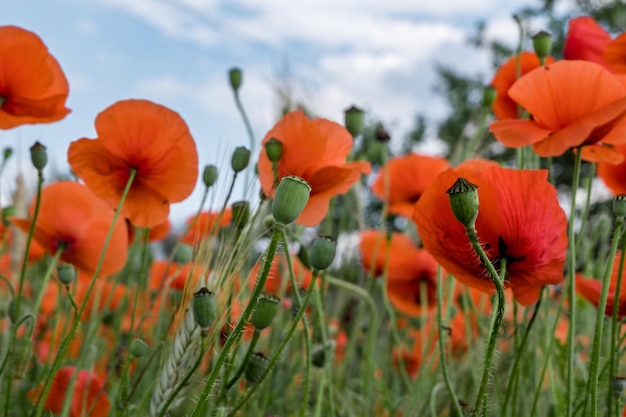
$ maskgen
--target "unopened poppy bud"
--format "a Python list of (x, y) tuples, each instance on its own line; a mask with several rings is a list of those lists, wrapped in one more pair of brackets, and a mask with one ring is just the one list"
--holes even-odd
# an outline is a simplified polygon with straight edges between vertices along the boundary
[(239, 229), (243, 229), (247, 224), (250, 216), (249, 201), (239, 201), (231, 204), (232, 216), (232, 221), (234, 226)]
[(242, 83), (242, 78), (243, 76), (241, 68), (234, 67), (229, 70), (229, 81), (232, 89), (236, 92), (238, 91)]
[(13, 153), (13, 149), (10, 147), (6, 147), (3, 151), (3, 161), (6, 162), (11, 157)]
[(130, 353), (133, 357), (138, 358), (143, 356), (148, 353), (149, 349), (149, 345), (143, 340), (139, 338), (134, 338), (136, 339), (133, 339), (130, 345), (129, 350)]
[(217, 302), (214, 293), (210, 291), (205, 287), (203, 287), (195, 293), (192, 303), (192, 309), (196, 323), (197, 323), (203, 333), (206, 333), (214, 322), (217, 316)]
[(250, 383), (254, 383), (258, 381), (265, 370), (268, 364), (268, 359), (263, 353), (259, 352), (255, 352), (250, 356), (248, 361), (246, 365), (245, 374), (246, 380)]
[(330, 340), (325, 344), (314, 346), (311, 353), (311, 361), (312, 365), (318, 368), (322, 368), (324, 366), (327, 359), (327, 355), (335, 349), (335, 340)]
[(280, 182), (276, 190), (272, 208), (273, 215), (276, 223), (284, 225), (290, 224), (298, 218), (307, 204), (310, 196), (311, 188), (309, 184), (302, 178), (295, 176), (284, 176)]
[(453, 212), (458, 221), (462, 223), (467, 229), (473, 228), (478, 214), (479, 208), (478, 187), (462, 177), (457, 179), (455, 183), (446, 192), (449, 196), (450, 204)]
[(541, 31), (534, 35), (532, 39), (533, 41), (533, 45), (535, 53), (540, 59), (544, 59), (551, 54), (552, 46), (551, 34), (545, 31)]
[(214, 165), (206, 165), (203, 171), (203, 182), (206, 187), (211, 187), (216, 181), (218, 177), (218, 170), (216, 166)]
[(38, 142), (36, 142), (30, 149), (31, 159), (33, 166), (38, 170), (42, 170), (46, 165), (48, 160), (47, 157), (46, 147)]
[(344, 111), (344, 123), (346, 128), (351, 134), (354, 137), (358, 136), (362, 132), (364, 125), (364, 112), (357, 107), (353, 105)]
[(279, 162), (282, 157), (283, 149), (283, 145), (281, 141), (277, 139), (272, 137), (264, 144), (266, 154), (271, 163), (275, 163)]
[(28, 366), (33, 356), (33, 347), (32, 340), (28, 337), (20, 337), (15, 340), (14, 350), (11, 357), (12, 377), (17, 380), (23, 378), (28, 368)]
[(489, 86), (484, 89), (483, 93), (482, 104), (485, 108), (490, 108), (493, 104), (494, 103), (497, 96), (497, 90), (491, 86)]
[(247, 148), (243, 147), (237, 147), (232, 155), (231, 166), (235, 173), (240, 172), (247, 168), (250, 160), (250, 152)]
[(621, 194), (614, 197), (612, 205), (614, 215), (618, 217), (626, 217), (626, 194)]
[(316, 270), (325, 270), (332, 264), (336, 253), (336, 243), (332, 238), (325, 236), (321, 237), (317, 237), (314, 241), (311, 247), (309, 257), (309, 262), (312, 268)]
[(255, 309), (252, 314), (250, 321), (257, 330), (262, 330), (268, 327), (272, 322), (278, 311), (280, 299), (272, 294), (263, 292), (259, 297)]
[(185, 244), (181, 244), (176, 250), (173, 260), (179, 264), (184, 264), (190, 262), (193, 256), (193, 248), (189, 245)]
[(66, 263), (62, 263), (57, 266), (57, 274), (59, 281), (65, 285), (69, 285), (75, 280), (76, 276), (76, 271), (74, 267), (70, 264)]
[(389, 133), (383, 125), (379, 123), (376, 127), (375, 133), (375, 137), (377, 141), (385, 143), (389, 142), (391, 139), (391, 137)]

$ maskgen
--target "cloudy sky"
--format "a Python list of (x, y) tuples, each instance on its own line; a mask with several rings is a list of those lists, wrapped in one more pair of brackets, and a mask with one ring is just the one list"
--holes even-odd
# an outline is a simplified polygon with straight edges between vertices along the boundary
[[(26, 155), (28, 147), (38, 139), (51, 150), (52, 167), (61, 172), (67, 171), (66, 152), (70, 142), (82, 137), (95, 138), (93, 122), (97, 113), (120, 99), (147, 98), (176, 110), (185, 118), (198, 144), (202, 164), (226, 162), (233, 148), (248, 143), (227, 82), (227, 70), (236, 65), (245, 71), (241, 95), (251, 119), (255, 134), (259, 141), (276, 120), (277, 102), (273, 87), (281, 73), (288, 73), (293, 96), (308, 103), (317, 114), (341, 122), (345, 108), (354, 103), (388, 123), (397, 137), (407, 130), (417, 112), (424, 112), (433, 119), (442, 115), (446, 108), (432, 93), (435, 63), (453, 65), (471, 73), (483, 74), (487, 83), (491, 77), (488, 58), (472, 49), (465, 41), (479, 19), (488, 22), (488, 36), (514, 44), (518, 33), (510, 15), (533, 0), (252, 0), (22, 0), (3, 3), (0, 24), (21, 26), (37, 33), (56, 57), (67, 75), (70, 85), (68, 105), (73, 111), (65, 120), (54, 124), (22, 127), (0, 133), (0, 146), (14, 146), (19, 155)], [(193, 205), (184, 204), (173, 208), (173, 217), (178, 220), (191, 213)], [(13, 163), (7, 174), (27, 169), (26, 164)], [(5, 199), (8, 186), (2, 186)]]

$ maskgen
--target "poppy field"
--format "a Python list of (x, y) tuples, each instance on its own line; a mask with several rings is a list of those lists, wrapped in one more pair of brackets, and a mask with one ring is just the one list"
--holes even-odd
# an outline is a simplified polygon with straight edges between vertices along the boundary
[[(12, 203), (1, 208), (0, 237), (0, 416), (127, 417), (201, 416), (434, 417), (626, 416), (626, 283), (622, 283), (626, 247), (626, 34), (611, 34), (590, 16), (571, 18), (562, 50), (555, 50), (547, 31), (532, 36), (532, 50), (521, 50), (506, 59), (494, 73), (477, 110), (482, 116), (471, 138), (456, 142), (446, 157), (393, 148), (382, 125), (367, 140), (367, 116), (356, 106), (348, 107), (340, 121), (317, 117), (305, 108), (287, 110), (257, 143), (244, 110), (244, 71), (233, 67), (226, 76), (250, 138), (250, 146), (233, 148), (223, 166), (202, 166), (190, 128), (176, 110), (142, 98), (120, 98), (94, 117), (95, 137), (76, 138), (66, 151), (69, 170), (60, 177), (48, 174), (48, 143), (32, 143), (30, 161), (37, 173), (28, 196), (15, 192)], [(72, 82), (39, 35), (19, 26), (0, 26), (0, 130), (57, 122), (72, 113), (66, 104)], [(170, 216), (170, 205), (188, 200), (199, 183), (203, 196), (180, 228)], [(615, 196), (600, 202), (591, 197), (599, 182)], [(0, 172), (16, 158), (8, 147), (3, 150)], [(235, 187), (249, 190), (247, 200), (234, 201)], [(494, 147), (505, 150), (496, 157), (488, 150)]]

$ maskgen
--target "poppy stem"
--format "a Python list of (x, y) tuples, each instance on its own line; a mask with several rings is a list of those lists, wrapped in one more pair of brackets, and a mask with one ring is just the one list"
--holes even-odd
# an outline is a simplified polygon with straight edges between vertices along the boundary
[(136, 169), (131, 169), (129, 175), (126, 185), (117, 208), (114, 213), (111, 225), (106, 236), (102, 251), (92, 279), (86, 293), (78, 312), (72, 323), (72, 327), (63, 340), (47, 375), (44, 383), (44, 387), (37, 400), (35, 407), (31, 416), (41, 417), (43, 413), (44, 405), (50, 391), (54, 377), (56, 374), (67, 351), (80, 322), (80, 318), (88, 303), (88, 301), (104, 262), (105, 255), (121, 210), (137, 173)]
[[(269, 360), (267, 365), (257, 381), (254, 384), (246, 393), (246, 394), (233, 408), (228, 415), (228, 417), (234, 417), (239, 409), (244, 406), (272, 370), (294, 333), (298, 323), (303, 317), (303, 315), (309, 303), (313, 293), (318, 274), (313, 272), (310, 285), (306, 295), (284, 338)], [(301, 416), (303, 416), (302, 412), (306, 410), (307, 402), (303, 401), (302, 402)]]
[(567, 339), (567, 379), (566, 402), (566, 413), (564, 417), (571, 417), (573, 412), (574, 374), (574, 362), (575, 350), (574, 341), (576, 321), (576, 291), (575, 286), (576, 254), (576, 238), (574, 228), (576, 213), (576, 196), (579, 184), (582, 159), (582, 153), (580, 149), (574, 148), (575, 159), (573, 177), (571, 192), (570, 213), (568, 227), (568, 270), (567, 281), (569, 304), (569, 325)]
[(283, 225), (275, 224), (269, 246), (266, 252), (263, 266), (248, 303), (232, 332), (231, 332), (216, 361), (201, 393), (192, 417), (198, 417), (209, 398), (210, 392), (218, 376), (220, 369), (229, 353), (232, 346), (239, 337), (249, 317), (256, 306), (259, 296), (263, 290), (271, 268), (273, 259), (281, 239)]
[(227, 383), (225, 387), (225, 392), (227, 392), (240, 378), (244, 373), (250, 357), (254, 351), (255, 348), (260, 336), (260, 329), (255, 329), (244, 358), (241, 363), (234, 376)]
[(451, 397), (455, 412), (459, 417), (464, 415), (455, 391), (451, 383), (447, 368), (445, 350), (443, 336), (444, 338), (442, 306), (443, 300), (443, 291), (442, 270), (439, 265), (437, 268), (437, 315), (439, 346), (441, 361), (441, 368), (445, 384)]
[(466, 230), (467, 235), (475, 251), (488, 271), (496, 288), (497, 298), (492, 314), (492, 318), (489, 333), (489, 338), (483, 364), (483, 373), (479, 390), (475, 403), (472, 416), (476, 416), (481, 415), (481, 410), (487, 407), (487, 390), (489, 383), (489, 377), (491, 370), (491, 365), (492, 361), (498, 334), (503, 317), (505, 304), (503, 283), (506, 272), (506, 258), (500, 258), (500, 276), (487, 256), (477, 237), (476, 229), (473, 227)]
[[(249, 141), (250, 153), (254, 155), (256, 141), (255, 140), (253, 131), (251, 125), (244, 107), (239, 95), (238, 90), (234, 90), (234, 97), (237, 108), (243, 120), (245, 126)], [(245, 173), (245, 183), (248, 185), (250, 172), (252, 168), (247, 166)]]
[(65, 249), (65, 245), (60, 245), (57, 249), (45, 272), (42, 282), (41, 287), (36, 300), (35, 304), (33, 308), (33, 313), (36, 317), (37, 315), (47, 289), (52, 273), (55, 269), (60, 258), (60, 257)]
[(616, 222), (610, 251), (608, 255), (608, 260), (602, 281), (602, 287), (598, 304), (595, 330), (594, 335), (591, 359), (590, 370), (586, 393), (587, 391), (585, 409), (590, 405), (591, 414), (584, 414), (593, 417), (597, 417), (598, 413), (598, 406), (597, 402), (598, 392), (598, 379), (600, 355), (604, 321), (611, 277), (618, 245), (620, 243), (622, 230), (624, 222), (624, 217), (618, 215)]
[[(619, 335), (618, 328), (619, 303), (614, 300), (611, 322), (611, 333), (610, 356), (609, 361), (610, 365), (609, 378), (615, 378), (618, 368), (618, 361), (619, 343), (618, 339)], [(626, 258), (626, 240), (624, 236), (622, 236), (620, 261), (615, 291), (617, 301), (617, 295), (621, 293), (623, 270)], [(608, 398), (608, 416), (612, 417), (613, 415), (618, 416), (617, 408), (619, 405), (619, 401), (614, 401), (615, 399), (613, 394), (609, 389)]]

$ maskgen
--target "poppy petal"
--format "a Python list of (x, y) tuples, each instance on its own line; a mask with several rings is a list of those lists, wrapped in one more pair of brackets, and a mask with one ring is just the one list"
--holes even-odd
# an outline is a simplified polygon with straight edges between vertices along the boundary
[(617, 74), (626, 74), (626, 33), (623, 33), (608, 44), (604, 50), (604, 59), (607, 65)]
[(563, 53), (565, 59), (572, 60), (581, 60), (593, 62), (603, 66), (608, 69), (609, 68), (604, 59), (603, 53), (607, 45), (611, 42), (611, 35), (591, 17), (587, 16), (582, 16), (570, 20), (564, 46)]
[(581, 158), (586, 161), (600, 163), (600, 162), (609, 163), (615, 165), (622, 163), (625, 159), (625, 155), (611, 147), (598, 145), (590, 145), (588, 146), (584, 146), (580, 149), (582, 153)]
[(533, 144), (545, 139), (552, 132), (541, 127), (534, 122), (529, 120), (507, 119), (508, 120), (495, 121), (491, 123), (489, 130), (493, 133), (497, 140), (505, 146), (511, 148), (517, 148)]

